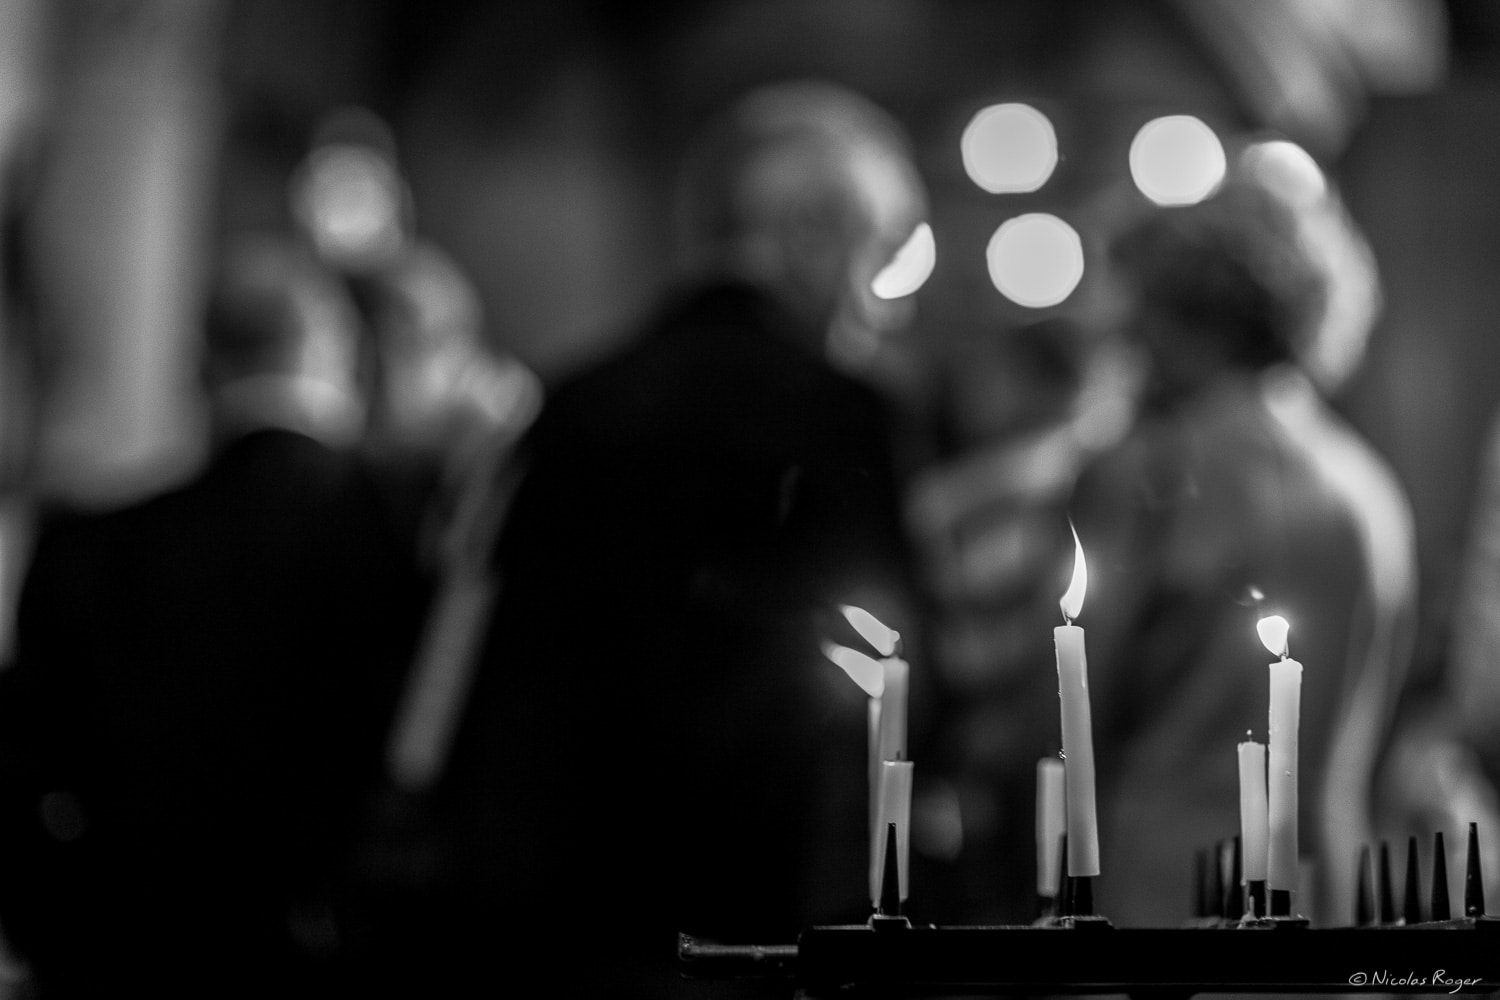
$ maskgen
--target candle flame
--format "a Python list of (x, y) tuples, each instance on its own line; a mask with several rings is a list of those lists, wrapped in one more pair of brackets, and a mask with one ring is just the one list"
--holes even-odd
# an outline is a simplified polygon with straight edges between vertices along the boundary
[(1279, 615), (1272, 615), (1259, 620), (1257, 624), (1257, 631), (1262, 642), (1271, 653), (1286, 658), (1289, 654), (1288, 636), (1289, 632), (1289, 625), (1286, 619)]
[(1070, 527), (1075, 543), (1075, 559), (1073, 573), (1069, 587), (1058, 603), (1066, 620), (1071, 623), (1081, 612), (1087, 586), (1087, 568), (1083, 550), (1076, 530), (1070, 520)]
[(850, 625), (884, 657), (892, 656), (900, 637), (898, 632), (886, 626), (872, 614), (864, 609), (849, 605), (841, 605), (840, 610)]
[(863, 653), (829, 642), (824, 642), (822, 648), (824, 655), (848, 675), (870, 698), (880, 698), (883, 694), (885, 681), (884, 670), (878, 662)]

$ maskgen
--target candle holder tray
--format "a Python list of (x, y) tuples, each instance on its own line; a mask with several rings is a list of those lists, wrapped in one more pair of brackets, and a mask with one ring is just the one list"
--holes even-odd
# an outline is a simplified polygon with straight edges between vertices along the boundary
[(679, 947), (679, 968), (688, 979), (773, 979), (804, 997), (1117, 994), (1176, 998), (1215, 993), (1302, 993), (1473, 994), (1500, 991), (1500, 919), (1484, 916), (1427, 923), (1316, 928), (1297, 918), (1207, 922), (1176, 928), (1114, 928), (1106, 918), (1062, 918), (1015, 926), (856, 925), (816, 926), (804, 930), (793, 946), (725, 945), (683, 935)]

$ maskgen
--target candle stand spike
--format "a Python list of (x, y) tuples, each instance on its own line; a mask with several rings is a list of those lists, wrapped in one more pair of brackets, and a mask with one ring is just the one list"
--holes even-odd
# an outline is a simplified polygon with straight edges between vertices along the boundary
[(1069, 907), (1070, 915), (1076, 917), (1094, 915), (1093, 892), (1093, 881), (1091, 876), (1073, 876), (1071, 880), (1072, 897)]
[(1233, 841), (1228, 890), (1226, 894), (1226, 904), (1222, 915), (1229, 920), (1238, 920), (1243, 917), (1245, 910), (1245, 903), (1242, 873), (1243, 869), (1242, 842), (1240, 835), (1235, 835)]
[(1360, 849), (1357, 870), (1357, 884), (1355, 918), (1355, 926), (1369, 926), (1375, 923), (1375, 916), (1373, 894), (1373, 877), (1371, 871), (1372, 860), (1369, 845), (1362, 845)]
[(1071, 916), (1074, 896), (1073, 877), (1063, 874), (1061, 881), (1061, 885), (1058, 896), (1057, 915), (1058, 920)]
[(1269, 929), (1298, 929), (1310, 927), (1310, 920), (1304, 916), (1293, 914), (1291, 902), (1293, 893), (1289, 890), (1270, 888), (1269, 915), (1254, 921), (1244, 921), (1241, 926), (1251, 926)]
[(1064, 832), (1059, 838), (1060, 844), (1058, 871), (1058, 882), (1054, 916), (1059, 917), (1069, 915), (1069, 907), (1071, 900), (1071, 880), (1067, 872), (1067, 857), (1068, 837)]
[(890, 821), (887, 825), (880, 894), (875, 912), (870, 919), (870, 925), (877, 929), (905, 929), (911, 926), (908, 918), (902, 914), (898, 835), (896, 823)]
[(1230, 924), (1229, 914), (1238, 888), (1231, 874), (1225, 852), (1225, 841), (1218, 841), (1212, 847), (1199, 849), (1194, 852), (1193, 889), (1191, 900), (1191, 917), (1184, 926), (1199, 928), (1217, 928)]
[(1069, 876), (1069, 901), (1064, 915), (1055, 922), (1055, 926), (1083, 930), (1111, 929), (1112, 925), (1108, 919), (1094, 912), (1093, 891), (1094, 876)]
[(1194, 863), (1194, 893), (1193, 897), (1195, 918), (1206, 918), (1212, 916), (1211, 905), (1209, 897), (1208, 858), (1207, 851), (1201, 848), (1195, 852)]
[(1403, 912), (1402, 919), (1405, 924), (1412, 925), (1422, 922), (1422, 914), (1419, 884), (1419, 861), (1417, 839), (1414, 834), (1408, 838), (1403, 900)]
[(1451, 919), (1451, 910), (1446, 862), (1446, 852), (1443, 831), (1435, 831), (1434, 836), (1434, 854), (1430, 902), (1430, 920), (1435, 921), (1445, 921)]
[(1221, 916), (1226, 909), (1225, 877), (1223, 861), (1224, 841), (1218, 841), (1209, 852), (1210, 864), (1208, 874), (1209, 899), (1206, 915), (1210, 917)]
[[(1066, 873), (1066, 864), (1064, 860), (1060, 872), (1061, 884), (1058, 896), (1058, 909), (1055, 917), (1038, 921), (1036, 925), (1057, 928), (1094, 929), (1113, 927), (1107, 918), (1094, 913), (1093, 890), (1094, 876), (1071, 876)], [(1065, 848), (1061, 857), (1067, 857)]]
[(1471, 918), (1485, 916), (1484, 887), (1478, 840), (1477, 822), (1469, 822), (1464, 900), (1465, 916)]
[(1390, 924), (1396, 921), (1389, 845), (1383, 839), (1380, 844), (1379, 853), (1378, 885), (1379, 901), (1378, 921), (1382, 924)]

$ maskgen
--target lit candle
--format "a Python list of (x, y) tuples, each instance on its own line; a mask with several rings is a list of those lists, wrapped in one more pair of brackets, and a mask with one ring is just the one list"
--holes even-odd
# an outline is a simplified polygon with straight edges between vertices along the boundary
[(1302, 664), (1288, 656), (1288, 623), (1280, 615), (1260, 619), (1257, 630), (1265, 647), (1280, 658), (1269, 665), (1269, 718), (1267, 886), (1274, 891), (1295, 892), (1298, 879), (1298, 734)]
[(896, 824), (900, 899), (904, 902), (909, 896), (909, 841), (911, 802), (914, 764), (904, 760), (887, 760), (880, 763), (878, 810), (876, 828), (879, 832), (878, 848), (871, 852), (869, 876), (870, 897), (873, 905), (878, 906), (881, 895), (887, 828), (890, 823)]
[(881, 731), (880, 727), (882, 696), (884, 692), (886, 671), (883, 664), (861, 652), (829, 642), (824, 642), (822, 648), (825, 656), (844, 671), (868, 696), (868, 808), (872, 834), (877, 813)]
[(1054, 756), (1040, 758), (1037, 763), (1036, 815), (1037, 891), (1039, 896), (1050, 898), (1055, 896), (1059, 887), (1060, 841), (1065, 829), (1066, 810), (1063, 760)]
[(869, 696), (868, 764), (869, 776), (868, 792), (872, 872), (877, 871), (883, 859), (886, 825), (880, 820), (884, 791), (881, 777), (883, 761), (907, 760), (907, 735), (909, 664), (900, 655), (900, 635), (863, 609), (846, 605), (839, 609), (846, 619), (882, 658), (877, 661), (862, 653), (829, 643), (824, 646), (825, 654), (844, 669)]
[(1071, 584), (1059, 602), (1066, 623), (1053, 629), (1059, 680), (1065, 782), (1067, 846), (1067, 874), (1077, 877), (1099, 875), (1099, 865), (1094, 766), (1084, 630), (1071, 623), (1081, 612), (1087, 584), (1087, 571), (1082, 548), (1075, 529), (1075, 562)]
[(1259, 742), (1248, 740), (1238, 744), (1241, 842), (1242, 846), (1242, 876), (1245, 882), (1262, 882), (1266, 880), (1268, 823), (1267, 804), (1266, 746)]
[(839, 608), (848, 622), (880, 655), (879, 667), (882, 677), (878, 691), (872, 691), (871, 724), (877, 736), (875, 761), (906, 759), (907, 755), (907, 709), (910, 665), (900, 656), (900, 635), (869, 612), (857, 607), (846, 605)]

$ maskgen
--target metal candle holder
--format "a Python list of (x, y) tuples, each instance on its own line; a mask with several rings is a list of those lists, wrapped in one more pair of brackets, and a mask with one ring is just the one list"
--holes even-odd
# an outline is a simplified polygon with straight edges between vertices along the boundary
[[(1471, 993), (1500, 991), (1500, 919), (1485, 915), (1476, 823), (1469, 826), (1463, 918), (1449, 916), (1442, 834), (1436, 834), (1428, 920), (1421, 920), (1415, 838), (1409, 839), (1402, 916), (1394, 917), (1388, 846), (1382, 845), (1380, 910), (1377, 916), (1369, 847), (1360, 850), (1360, 901), (1353, 926), (1312, 928), (1304, 918), (1275, 913), (1277, 891), (1271, 893), (1273, 912), (1261, 917), (1253, 907), (1236, 919), (1200, 920), (1175, 928), (1117, 928), (1092, 910), (1092, 878), (1070, 878), (1064, 911), (1029, 925), (963, 926), (915, 925), (902, 913), (894, 830), (887, 833), (883, 883), (876, 911), (865, 925), (807, 927), (792, 945), (729, 945), (682, 935), (678, 947), (679, 968), (690, 979), (757, 979), (781, 983), (802, 998), (880, 996), (1121, 993), (1185, 998), (1200, 993)], [(1107, 938), (1076, 937), (1080, 933), (1102, 933)], [(1247, 884), (1246, 897), (1254, 900), (1253, 884)]]

